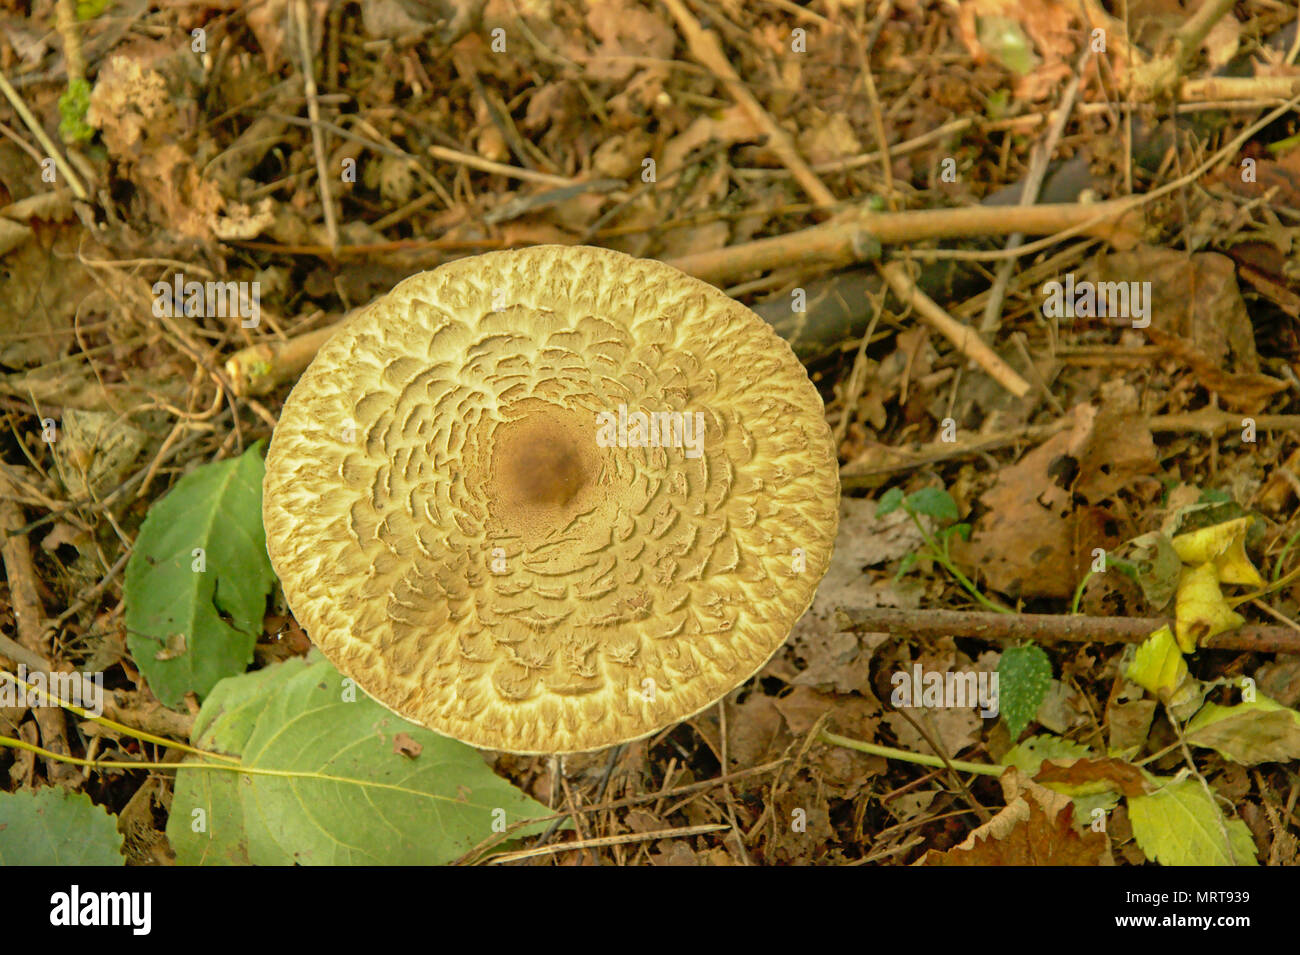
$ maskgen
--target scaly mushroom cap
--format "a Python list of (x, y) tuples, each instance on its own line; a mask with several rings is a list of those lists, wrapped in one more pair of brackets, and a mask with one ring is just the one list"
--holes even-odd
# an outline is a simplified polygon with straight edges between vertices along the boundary
[(642, 737), (702, 710), (757, 672), (784, 641), (828, 566), (838, 518), (839, 470), (821, 399), (788, 345), (752, 312), (714, 288), (663, 264), (591, 247), (544, 246), (469, 257), (409, 278), (348, 321), (322, 348), (284, 405), (266, 461), (263, 511), (268, 550), (291, 610), (326, 656), (367, 693), (402, 717), (476, 746), (521, 753), (559, 753), (594, 749)]

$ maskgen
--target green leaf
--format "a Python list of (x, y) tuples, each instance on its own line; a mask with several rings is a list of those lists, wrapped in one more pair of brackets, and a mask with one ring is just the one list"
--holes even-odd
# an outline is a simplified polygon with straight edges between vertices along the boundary
[(906, 554), (902, 559), (893, 580), (898, 580), (902, 577), (915, 566), (918, 560), (919, 556), (917, 552), (913, 551)]
[(1021, 25), (1013, 18), (1001, 16), (980, 16), (975, 18), (977, 36), (984, 49), (1003, 66), (1021, 76), (1028, 74), (1041, 61), (1034, 51), (1032, 42), (1027, 38)]
[(1031, 645), (1008, 648), (1003, 653), (998, 665), (999, 683), (999, 708), (1014, 741), (1034, 716), (1047, 694), (1051, 684), (1052, 672), (1049, 657), (1039, 646)]
[[(1225, 819), (1216, 804), (1197, 779), (1187, 779), (1175, 782), (1151, 777), (1158, 784), (1169, 783), (1152, 794), (1128, 797), (1128, 811), (1134, 838), (1147, 857), (1163, 865), (1182, 866), (1211, 865), (1257, 865), (1255, 844), (1245, 823), (1238, 819)], [(1223, 834), (1224, 827), (1229, 835), (1226, 843)]]
[(33, 866), (120, 866), (125, 864), (121, 852), (123, 837), (117, 832), (116, 818), (83, 794), (73, 794), (61, 789), (46, 788), (35, 792), (28, 790), (0, 794), (0, 866), (26, 865)]
[(1207, 702), (1186, 727), (1185, 738), (1189, 744), (1213, 749), (1229, 760), (1250, 766), (1262, 762), (1279, 762), (1300, 759), (1300, 714), (1259, 693), (1255, 701), (1226, 707)]
[[(242, 768), (275, 775), (214, 769), (179, 768), (167, 833), (181, 864), (346, 865), (446, 864), (511, 824), (551, 813), (493, 773), (478, 750), (402, 720), (358, 690), (325, 660), (290, 660), (254, 673), (224, 680), (210, 694), (197, 718), (192, 741), (197, 747), (240, 757)], [(395, 736), (401, 732), (407, 749), (420, 748), (413, 758), (397, 751)], [(544, 822), (511, 831), (514, 837), (540, 832)]]
[(999, 760), (1002, 765), (1015, 766), (1027, 775), (1032, 777), (1038, 773), (1044, 761), (1060, 762), (1088, 757), (1092, 755), (1091, 750), (1085, 745), (1052, 734), (1042, 734), (1033, 736), (1014, 746)]
[(257, 445), (239, 458), (208, 464), (183, 477), (165, 497), (154, 504), (141, 528), (127, 568), (125, 584), (127, 643), (133, 659), (159, 700), (173, 708), (181, 706), (186, 692), (193, 691), (202, 699), (220, 679), (243, 672), (252, 659), (253, 648), (262, 628), (266, 598), (274, 580), (261, 523), (261, 488), (264, 465)]
[(1141, 588), (1146, 599), (1151, 606), (1157, 609), (1163, 608), (1174, 595), (1180, 576), (1182, 564), (1169, 538), (1158, 532), (1151, 532), (1134, 539), (1131, 543), (1135, 565), (1132, 575)]
[(943, 522), (957, 520), (959, 513), (955, 501), (946, 490), (936, 487), (928, 487), (917, 491), (907, 497), (906, 502), (907, 508), (918, 514), (926, 515)]
[(1009, 92), (1003, 88), (988, 94), (986, 101), (986, 116), (991, 120), (995, 121), (1002, 118), (1006, 115), (1009, 98)]
[[(172, 809), (167, 826), (168, 838), (183, 865), (252, 865), (239, 789), (240, 777), (228, 771), (178, 770)], [(200, 747), (238, 756), (270, 699), (289, 680), (305, 671), (308, 664), (304, 658), (291, 658), (273, 666), (219, 682), (204, 702), (191, 731), (191, 743)]]
[(876, 516), (881, 517), (893, 512), (903, 503), (904, 495), (900, 488), (895, 487), (889, 489), (885, 494), (881, 496), (877, 502)]

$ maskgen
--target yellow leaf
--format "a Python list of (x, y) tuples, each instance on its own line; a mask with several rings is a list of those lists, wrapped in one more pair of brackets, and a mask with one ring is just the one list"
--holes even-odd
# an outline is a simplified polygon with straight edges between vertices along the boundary
[(1257, 866), (1256, 847), (1246, 824), (1241, 819), (1227, 819), (1197, 779), (1174, 781), (1152, 777), (1153, 782), (1169, 784), (1149, 795), (1128, 797), (1128, 813), (1134, 837), (1138, 845), (1149, 858), (1163, 865), (1186, 866), (1227, 865)]
[(1274, 761), (1279, 762), (1300, 759), (1300, 714), (1259, 693), (1255, 701), (1229, 706), (1207, 703), (1186, 726), (1186, 741), (1194, 745), (1213, 749), (1226, 758), (1247, 765)]
[(1209, 563), (1194, 567), (1185, 567), (1181, 575), (1176, 596), (1176, 631), (1178, 644), (1184, 653), (1191, 653), (1208, 638), (1245, 624), (1245, 618), (1233, 611), (1222, 594), (1215, 566)]
[(1219, 582), (1247, 585), (1259, 588), (1265, 586), (1265, 581), (1251, 562), (1245, 551), (1245, 539), (1251, 518), (1242, 517), (1173, 537), (1172, 543), (1176, 553), (1185, 564), (1196, 566), (1213, 563)]
[(1126, 678), (1140, 685), (1149, 692), (1163, 700), (1169, 700), (1175, 692), (1189, 677), (1188, 668), (1168, 626), (1162, 626), (1138, 647), (1133, 661), (1125, 673)]

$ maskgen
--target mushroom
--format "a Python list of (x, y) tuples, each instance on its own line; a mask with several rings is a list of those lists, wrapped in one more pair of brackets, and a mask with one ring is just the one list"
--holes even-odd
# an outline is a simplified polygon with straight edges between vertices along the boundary
[(821, 398), (788, 345), (754, 313), (707, 284), (661, 263), (592, 247), (542, 246), (465, 258), (408, 278), (351, 318), (321, 349), (285, 402), (266, 460), (263, 507), (268, 551), (291, 610), (326, 657), (369, 695), (403, 718), (480, 748), (531, 754), (581, 752), (641, 738), (700, 712), (763, 668), (807, 608), (829, 562), (838, 519), (838, 465)]

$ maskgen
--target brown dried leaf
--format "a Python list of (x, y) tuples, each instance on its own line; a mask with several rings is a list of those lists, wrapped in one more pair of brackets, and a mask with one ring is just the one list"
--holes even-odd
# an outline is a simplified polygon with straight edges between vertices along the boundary
[(1015, 596), (1060, 598), (1070, 595), (1075, 587), (1073, 549), (1073, 505), (1071, 494), (1079, 457), (1089, 436), (1097, 410), (1083, 403), (1072, 410), (1073, 425), (1026, 454), (1017, 464), (1001, 469), (993, 486), (980, 499), (987, 511), (975, 522), (970, 542), (953, 541), (953, 552), (961, 562), (978, 569), (993, 589)]
[(1022, 796), (1011, 802), (988, 823), (974, 830), (961, 845), (942, 853), (930, 850), (920, 864), (946, 866), (1030, 865), (1037, 866), (1091, 866), (1107, 864), (1108, 842), (1104, 834), (1090, 831), (1080, 834), (1073, 827), (1073, 806), (1068, 801), (1054, 811), (1044, 807), (1032, 791), (1028, 797)]
[(1164, 333), (1154, 327), (1146, 328), (1147, 335), (1168, 353), (1188, 366), (1202, 386), (1218, 395), (1226, 404), (1246, 412), (1258, 411), (1270, 396), (1287, 389), (1286, 382), (1258, 372), (1235, 373), (1224, 371), (1211, 359), (1183, 340)]
[(1038, 782), (1072, 795), (1083, 795), (1105, 791), (1114, 791), (1126, 795), (1141, 795), (1151, 791), (1139, 768), (1122, 760), (1110, 758), (1080, 759), (1067, 764), (1045, 761), (1034, 778)]

